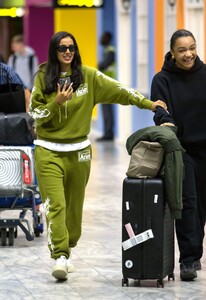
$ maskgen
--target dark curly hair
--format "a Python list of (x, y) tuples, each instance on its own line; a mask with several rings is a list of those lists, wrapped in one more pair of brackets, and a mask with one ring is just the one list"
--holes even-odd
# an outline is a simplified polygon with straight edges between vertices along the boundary
[(190, 36), (194, 41), (195, 43), (196, 41), (194, 35), (189, 31), (185, 29), (180, 29), (176, 31), (175, 31), (172, 36), (170, 40), (170, 49), (173, 50), (177, 39), (182, 37), (186, 37)]
[(71, 63), (71, 68), (72, 72), (71, 77), (71, 82), (73, 82), (73, 87), (72, 85), (74, 92), (78, 88), (83, 81), (83, 76), (81, 68), (82, 62), (77, 43), (73, 35), (70, 33), (64, 31), (60, 31), (53, 35), (53, 36), (50, 41), (49, 45), (48, 54), (48, 61), (46, 65), (46, 74), (45, 76), (46, 88), (44, 92), (47, 94), (51, 94), (52, 92), (57, 91), (57, 84), (60, 74), (60, 63), (57, 57), (57, 47), (59, 46), (61, 39), (65, 38), (66, 37), (70, 37), (73, 41), (76, 48), (74, 55), (74, 57)]

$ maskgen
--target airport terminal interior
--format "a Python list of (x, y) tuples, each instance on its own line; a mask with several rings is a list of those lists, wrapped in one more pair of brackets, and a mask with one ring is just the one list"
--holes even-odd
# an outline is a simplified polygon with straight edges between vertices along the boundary
[[(139, 287), (136, 281), (129, 279), (129, 286), (122, 286), (122, 264), (121, 260), (122, 254), (121, 238), (122, 222), (122, 182), (125, 177), (130, 157), (127, 152), (124, 144), (120, 144), (119, 141), (98, 143), (95, 140), (95, 135), (91, 134), (90, 138), (93, 146), (93, 155), (91, 175), (87, 189), (85, 200), (82, 230), (82, 236), (76, 248), (73, 249), (73, 261), (76, 269), (74, 273), (70, 273), (66, 281), (58, 282), (51, 275), (51, 271), (54, 261), (50, 257), (47, 245), (46, 228), (40, 237), (35, 237), (33, 241), (27, 241), (22, 230), (18, 228), (18, 235), (13, 246), (0, 246), (0, 271), (1, 275), (0, 286), (0, 300), (36, 299), (53, 300), (67, 300), (83, 299), (104, 300), (108, 299), (123, 300), (135, 299), (162, 300), (204, 300), (206, 293), (206, 254), (201, 258), (202, 270), (198, 271), (198, 278), (191, 282), (181, 282), (179, 276), (178, 249), (175, 241), (175, 281), (164, 279), (164, 287), (157, 287), (157, 282), (153, 280), (141, 281)], [(2, 211), (1, 216), (14, 218), (18, 211)], [(29, 210), (26, 217), (32, 218)], [(206, 240), (204, 244), (206, 250)]]
[[(201, 261), (202, 269), (197, 271), (198, 277), (193, 281), (180, 281), (178, 244), (175, 235), (175, 255), (174, 280), (164, 277), (164, 286), (157, 287), (157, 280), (137, 280), (129, 279), (129, 285), (122, 286), (122, 186), (129, 164), (130, 157), (127, 152), (126, 145), (127, 133), (150, 125), (153, 119), (141, 110), (134, 111), (131, 107), (115, 110), (116, 116), (115, 129), (118, 133), (113, 141), (96, 142), (100, 132), (102, 119), (98, 118), (92, 125), (92, 130), (89, 137), (92, 144), (92, 162), (91, 173), (85, 196), (82, 230), (82, 235), (77, 245), (72, 251), (72, 256), (75, 269), (75, 273), (69, 273), (66, 281), (57, 281), (51, 274), (55, 261), (51, 259), (47, 244), (47, 234), (44, 208), (41, 204), (44, 224), (44, 232), (31, 241), (27, 240), (23, 231), (18, 226), (18, 233), (12, 246), (2, 246), (0, 237), (0, 300), (76, 300), (80, 299), (89, 300), (128, 300), (132, 299), (143, 300), (206, 300), (206, 240), (204, 240), (204, 253)], [(81, 50), (82, 62), (95, 68), (101, 52), (99, 48), (99, 37), (102, 32), (109, 29), (114, 35), (114, 43), (118, 50), (117, 56), (118, 80), (129, 86), (133, 87), (146, 96), (149, 95), (151, 78), (161, 67), (164, 54), (169, 46), (169, 38), (174, 30), (184, 27), (192, 31), (197, 38), (199, 55), (205, 61), (206, 36), (205, 32), (206, 24), (206, 0), (180, 0), (176, 1), (168, 0), (137, 0), (133, 1), (113, 0), (104, 1), (104, 10), (68, 8), (53, 8), (50, 3), (57, 2), (71, 2), (69, 1), (34, 0), (25, 0), (28, 5), (23, 23), (22, 16), (17, 18), (0, 16), (0, 52), (6, 60), (11, 52), (10, 41), (12, 36), (24, 30), (27, 44), (35, 49), (41, 63), (46, 61), (49, 41), (53, 33), (60, 30), (68, 30), (76, 36)], [(20, 212), (16, 210), (0, 211), (0, 218), (17, 219)], [(25, 216), (32, 223), (32, 212), (30, 209)], [(15, 1), (0, 0), (1, 4)], [(132, 7), (124, 7), (130, 3)]]

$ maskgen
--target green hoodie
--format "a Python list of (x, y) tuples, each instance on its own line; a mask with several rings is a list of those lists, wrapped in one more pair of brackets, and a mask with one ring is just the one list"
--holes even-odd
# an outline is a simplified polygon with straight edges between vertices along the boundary
[(84, 81), (74, 93), (72, 99), (61, 105), (58, 105), (55, 101), (56, 91), (49, 95), (42, 93), (45, 88), (45, 72), (46, 64), (42, 64), (39, 68), (38, 72), (35, 78), (34, 85), (31, 96), (30, 111), (31, 116), (35, 119), (36, 125), (37, 138), (47, 141), (67, 144), (81, 142), (87, 139), (87, 136), (90, 131), (92, 114), (94, 106), (99, 103), (108, 104), (137, 105), (139, 108), (150, 109), (153, 102), (147, 99), (138, 92), (131, 88), (126, 87), (117, 81), (105, 75), (96, 69), (88, 66), (82, 66)]

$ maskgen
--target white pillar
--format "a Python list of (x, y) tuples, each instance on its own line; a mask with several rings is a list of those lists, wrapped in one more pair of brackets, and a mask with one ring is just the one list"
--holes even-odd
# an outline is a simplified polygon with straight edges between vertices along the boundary
[[(131, 87), (131, 26), (130, 13), (130, 9), (127, 11), (123, 8), (121, 0), (116, 0), (117, 22), (117, 79), (124, 84)], [(118, 141), (125, 143), (126, 140), (131, 133), (132, 123), (132, 111), (130, 106), (126, 106), (118, 105)]]
[(205, 49), (204, 48), (204, 43), (205, 39), (204, 34), (204, 1), (202, 0), (185, 0), (185, 28), (193, 33), (197, 43), (197, 53), (201, 60), (204, 60), (205, 55), (204, 54)]

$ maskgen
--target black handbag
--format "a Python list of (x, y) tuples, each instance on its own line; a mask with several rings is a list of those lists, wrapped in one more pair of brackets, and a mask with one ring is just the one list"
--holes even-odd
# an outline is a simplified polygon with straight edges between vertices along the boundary
[(0, 112), (7, 113), (5, 114), (13, 113), (26, 112), (24, 88), (21, 84), (16, 84), (12, 83), (10, 78), (7, 76), (5, 84), (0, 84)]
[(21, 146), (34, 144), (33, 143), (35, 137), (34, 128), (34, 121), (32, 117), (27, 113), (22, 113), (8, 114), (0, 113), (0, 145), (21, 145)]

